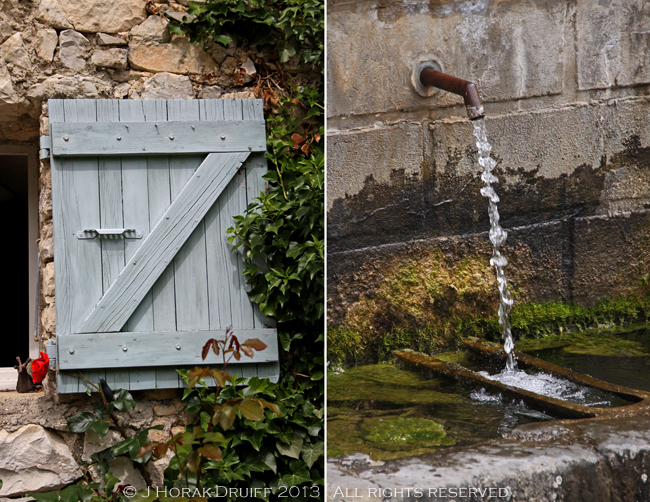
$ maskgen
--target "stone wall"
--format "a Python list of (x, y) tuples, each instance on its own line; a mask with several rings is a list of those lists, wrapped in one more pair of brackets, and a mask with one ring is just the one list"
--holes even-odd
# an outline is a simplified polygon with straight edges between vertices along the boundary
[[(187, 10), (188, 0), (109, 0), (0, 0), (0, 146), (21, 144), (37, 147), (40, 135), (49, 134), (47, 102), (49, 98), (136, 99), (205, 99), (261, 97), (256, 79), (260, 67), (269, 72), (279, 70), (268, 53), (250, 48), (246, 40), (235, 40), (227, 49), (210, 43), (206, 52), (183, 37), (170, 34), (168, 16), (179, 20)], [(65, 421), (75, 412), (93, 410), (93, 400), (83, 396), (59, 397), (54, 394), (54, 379), (51, 374), (45, 381), (46, 392), (37, 394), (0, 393), (0, 478), (4, 482), (0, 496), (20, 496), (31, 491), (57, 490), (82, 476), (75, 462), (100, 449), (95, 439), (69, 433)], [(55, 299), (52, 227), (51, 179), (49, 161), (41, 160), (39, 178), (40, 328), (41, 350), (48, 339), (55, 337)], [(132, 432), (141, 427), (164, 425), (164, 431), (153, 431), (149, 436), (162, 441), (184, 424), (183, 406), (175, 391), (134, 392), (138, 408), (128, 413), (123, 425)], [(307, 73), (292, 59), (283, 68), (285, 75), (294, 74), (296, 83), (320, 77)], [(114, 475), (137, 486), (143, 481), (130, 479), (134, 474), (124, 466), (113, 465)], [(152, 466), (149, 475), (160, 487), (164, 459)], [(39, 456), (30, 448), (35, 442), (43, 446)], [(108, 441), (117, 442), (114, 432), (109, 432)]]
[[(487, 201), (478, 193), (482, 184), (473, 134), (460, 97), (441, 91), (428, 98), (418, 95), (411, 84), (411, 71), (417, 62), (434, 59), (444, 72), (475, 82), (485, 106), (487, 131), (495, 160), (501, 225), (510, 232), (504, 253), (511, 262), (506, 271), (517, 301), (570, 301), (586, 305), (633, 292), (650, 269), (648, 246), (650, 235), (650, 86), (650, 2), (639, 0), (511, 1), (487, 0), (423, 2), (331, 0), (328, 10), (328, 322), (372, 329), (382, 320), (377, 306), (392, 302), (387, 283), (396, 283), (407, 265), (418, 271), (430, 266), (431, 256), (439, 256), (436, 270), (456, 276), (443, 284), (460, 303), (464, 298), (459, 292), (463, 265), (489, 258)], [(497, 298), (493, 277), (484, 298), (474, 297), (476, 312), (495, 313)], [(436, 303), (425, 291), (419, 304)]]
[[(47, 99), (54, 98), (178, 99), (255, 98), (253, 87), (257, 64), (274, 66), (267, 54), (249, 48), (246, 41), (234, 42), (228, 49), (211, 43), (207, 53), (190, 42), (187, 38), (170, 34), (168, 17), (181, 18), (187, 10), (187, 0), (175, 1), (118, 0), (107, 3), (98, 1), (46, 0), (35, 1), (3, 0), (0, 18), (0, 144), (38, 144), (38, 135), (48, 135)], [(52, 337), (55, 331), (54, 282), (51, 207), (51, 184), (48, 160), (43, 160), (40, 171), (39, 222), (42, 295), (40, 301), (41, 338), (43, 342)]]

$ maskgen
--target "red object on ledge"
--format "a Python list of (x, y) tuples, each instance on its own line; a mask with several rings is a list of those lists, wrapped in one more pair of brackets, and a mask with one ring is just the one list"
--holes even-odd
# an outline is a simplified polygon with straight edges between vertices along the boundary
[(46, 375), (49, 368), (49, 358), (47, 354), (43, 352), (40, 352), (41, 356), (40, 358), (35, 360), (31, 363), (32, 375), (32, 379), (34, 384), (42, 382)]

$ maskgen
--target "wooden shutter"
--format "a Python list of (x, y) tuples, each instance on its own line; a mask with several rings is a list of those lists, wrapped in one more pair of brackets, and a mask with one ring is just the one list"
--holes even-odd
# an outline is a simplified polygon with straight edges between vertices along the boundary
[[(236, 215), (242, 214), (253, 197), (266, 188), (261, 176), (266, 172), (264, 119), (260, 100), (49, 100), (56, 297), (57, 392), (62, 393), (84, 392), (88, 385), (76, 375), (80, 371), (92, 382), (103, 376), (112, 388), (143, 389), (182, 387), (175, 369), (203, 364), (200, 349), (209, 338), (222, 338), (230, 325), (240, 340), (256, 337), (267, 343), (267, 349), (228, 367), (231, 374), (268, 377), (277, 382), (279, 372), (276, 328), (248, 300), (241, 256), (232, 252), (226, 233)], [(204, 364), (218, 365), (222, 360), (211, 354)]]

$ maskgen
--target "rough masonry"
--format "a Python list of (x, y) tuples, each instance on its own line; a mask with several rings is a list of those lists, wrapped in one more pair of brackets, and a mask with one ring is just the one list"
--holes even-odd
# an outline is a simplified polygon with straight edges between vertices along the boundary
[[(330, 1), (328, 9), (328, 323), (359, 326), (359, 315), (371, 326), (373, 305), (384, 284), (401, 264), (418, 264), (418, 257), (442, 252), (448, 270), (462, 269), (463, 260), (489, 258), (487, 201), (479, 194), (481, 183), (474, 136), (460, 97), (441, 91), (423, 98), (411, 86), (411, 71), (418, 61), (435, 60), (444, 72), (475, 82), (485, 106), (487, 131), (495, 160), (501, 224), (510, 233), (504, 251), (511, 264), (505, 271), (519, 301), (570, 301), (585, 305), (634, 292), (650, 269), (648, 254), (650, 206), (649, 62), (650, 2), (620, 0), (532, 1), (408, 2)], [(487, 305), (489, 315), (496, 307), (496, 294)]]

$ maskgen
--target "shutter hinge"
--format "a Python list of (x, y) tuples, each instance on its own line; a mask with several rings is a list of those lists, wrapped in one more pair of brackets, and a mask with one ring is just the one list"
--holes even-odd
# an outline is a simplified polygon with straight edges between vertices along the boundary
[(48, 355), (50, 363), (50, 369), (56, 370), (58, 369), (57, 358), (57, 347), (55, 343), (50, 339), (45, 347), (47, 356)]
[(49, 158), (50, 154), (51, 145), (50, 136), (41, 136), (40, 139), (40, 159), (45, 159)]

